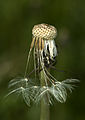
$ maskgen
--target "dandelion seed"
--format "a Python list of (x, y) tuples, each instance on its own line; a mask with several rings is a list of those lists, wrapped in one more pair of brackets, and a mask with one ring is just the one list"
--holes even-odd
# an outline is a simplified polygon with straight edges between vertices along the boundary
[(20, 87), (21, 88), (17, 88), (9, 92), (5, 97), (7, 97), (12, 94), (14, 93), (19, 94), (22, 92), (22, 88)]
[(12, 79), (9, 83), (8, 87), (11, 88), (9, 87), (21, 86), (23, 83), (23, 85), (27, 85), (28, 83), (28, 79), (26, 78), (14, 78), (16, 79)]

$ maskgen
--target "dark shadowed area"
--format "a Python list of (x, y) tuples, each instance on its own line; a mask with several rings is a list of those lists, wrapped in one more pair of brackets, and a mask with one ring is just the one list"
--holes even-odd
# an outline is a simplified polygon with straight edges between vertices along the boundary
[(7, 98), (3, 98), (8, 92), (8, 84), (10, 80), (17, 77), (18, 76), (23, 76), (24, 74), (25, 67), (28, 53), (32, 38), (32, 29), (35, 24), (44, 23), (50, 24), (54, 25), (57, 29), (58, 31), (58, 35), (55, 41), (58, 47), (59, 54), (57, 58), (57, 62), (56, 66), (57, 72), (53, 69), (51, 69), (52, 74), (59, 80), (63, 80), (67, 78), (75, 78), (80, 80), (80, 82), (72, 94), (69, 94), (66, 103), (62, 104), (55, 101), (54, 101), (53, 105), (50, 106), (50, 120), (85, 120), (85, 65), (85, 0), (0, 0), (0, 120), (39, 120), (40, 112), (40, 105), (36, 105), (34, 104), (30, 107), (27, 106), (24, 102), (22, 98), (15, 95), (13, 95)]

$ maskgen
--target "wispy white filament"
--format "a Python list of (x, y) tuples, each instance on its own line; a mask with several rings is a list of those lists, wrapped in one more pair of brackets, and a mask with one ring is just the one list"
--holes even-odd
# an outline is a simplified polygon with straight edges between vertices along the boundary
[(48, 49), (49, 47), (50, 58), (52, 59), (58, 55), (57, 50), (55, 43), (55, 41), (53, 40), (45, 40), (45, 44), (44, 49), (45, 55), (48, 54)]

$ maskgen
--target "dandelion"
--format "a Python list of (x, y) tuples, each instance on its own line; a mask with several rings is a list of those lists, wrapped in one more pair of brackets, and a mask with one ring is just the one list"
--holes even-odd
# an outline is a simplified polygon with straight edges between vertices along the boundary
[[(57, 49), (55, 43), (55, 41), (54, 40), (57, 35), (57, 31), (56, 28), (51, 25), (45, 24), (38, 24), (40, 25), (35, 25), (32, 30), (32, 36), (33, 34), (32, 41), (29, 54), (28, 57), (26, 68), (25, 75), (26, 76), (28, 64), (31, 52), (34, 46), (34, 66), (36, 71), (36, 67), (38, 67), (39, 70), (40, 66), (42, 69), (44, 66), (48, 66), (54, 62), (55, 58), (58, 54), (57, 53)], [(37, 66), (36, 64), (37, 62)]]
[[(57, 55), (58, 57), (57, 47), (55, 43), (55, 39), (57, 35), (57, 31), (55, 27), (51, 25), (46, 24), (42, 23), (44, 24), (39, 24), (34, 26), (32, 30), (32, 40), (28, 56), (25, 73), (23, 78), (17, 78), (10, 81), (9, 86), (10, 88), (14, 88), (8, 95), (12, 94), (13, 93), (17, 93), (22, 94), (23, 99), (25, 100), (26, 104), (30, 106), (30, 102), (31, 100), (36, 103), (39, 103), (37, 102), (41, 101), (41, 120), (43, 119), (44, 120), (43, 116), (47, 118), (45, 119), (48, 120), (49, 120), (49, 115), (46, 116), (43, 112), (42, 108), (43, 109), (47, 112), (47, 110), (49, 114), (49, 109), (48, 104), (52, 104), (53, 98), (52, 100), (53, 96), (57, 101), (62, 103), (66, 101), (67, 95), (67, 91), (70, 91), (71, 93), (75, 86), (72, 84), (79, 81), (76, 79), (67, 79), (63, 81), (58, 81), (55, 77), (51, 75), (49, 71), (50, 65), (53, 65), (56, 60)], [(30, 57), (31, 53), (32, 55), (32, 51), (33, 49), (34, 61), (34, 68), (33, 73), (35, 70), (35, 79), (36, 77), (37, 72), (39, 77), (40, 83), (40, 84), (30, 82), (31, 80), (29, 77), (28, 69)], [(32, 72), (31, 73), (32, 75)]]

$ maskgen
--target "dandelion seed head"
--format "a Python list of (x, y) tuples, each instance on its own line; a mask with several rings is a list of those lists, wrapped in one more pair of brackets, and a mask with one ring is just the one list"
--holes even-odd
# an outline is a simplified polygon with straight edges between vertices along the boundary
[[(50, 65), (54, 64), (55, 60), (57, 59), (54, 59), (58, 56), (57, 47), (55, 43), (55, 39), (57, 35), (57, 31), (55, 27), (54, 26), (43, 23), (44, 24), (39, 24), (34, 26), (32, 30), (32, 35), (33, 35), (29, 53), (28, 56), (25, 72), (25, 74), (23, 78), (16, 78), (10, 81), (9, 85), (9, 89), (10, 88), (14, 89), (6, 96), (8, 96), (14, 93), (18, 93), (18, 94), (22, 95), (23, 98), (27, 105), (30, 106), (31, 100), (34, 102), (38, 103), (43, 97), (44, 99), (44, 101), (48, 103), (49, 101), (49, 104), (52, 104), (52, 97), (54, 97), (57, 101), (62, 103), (66, 101), (67, 95), (67, 91), (72, 92), (73, 88), (74, 90), (74, 85), (71, 85), (74, 83), (79, 81), (76, 79), (68, 79), (64, 80), (61, 82), (57, 80), (52, 76), (48, 70), (48, 67), (50, 67)], [(34, 57), (34, 63), (35, 79), (36, 77), (36, 73), (38, 70), (38, 73), (42, 72), (42, 75), (41, 75), (42, 79), (41, 79), (40, 79), (41, 85), (37, 84), (32, 84), (32, 82), (30, 82), (30, 78), (29, 80), (27, 76), (28, 70), (27, 72), (28, 68), (29, 62), (33, 47), (34, 49), (34, 53), (33, 51)], [(39, 73), (38, 75), (39, 77), (37, 78), (40, 78)], [(43, 78), (42, 76), (43, 75)], [(48, 99), (48, 102), (47, 101)]]
[(44, 63), (45, 66), (49, 66), (51, 63), (55, 61), (55, 57), (59, 54), (57, 54), (57, 50), (54, 39), (55, 39), (57, 35), (57, 31), (55, 27), (54, 26), (43, 23), (41, 24), (35, 25), (32, 30), (32, 33), (33, 37), (31, 45), (31, 50), (34, 46), (35, 50), (35, 51), (37, 55), (38, 66), (42, 64), (40, 62)]
[(44, 24), (39, 24), (34, 26), (32, 30), (32, 33), (34, 37), (39, 37), (40, 39), (40, 37), (46, 40), (50, 40), (54, 39), (57, 35), (57, 31), (55, 27), (54, 26), (43, 23)]

